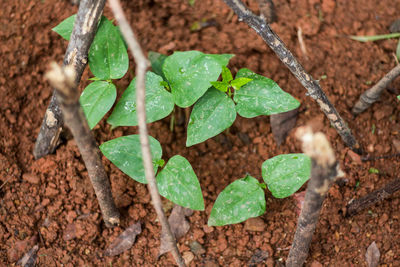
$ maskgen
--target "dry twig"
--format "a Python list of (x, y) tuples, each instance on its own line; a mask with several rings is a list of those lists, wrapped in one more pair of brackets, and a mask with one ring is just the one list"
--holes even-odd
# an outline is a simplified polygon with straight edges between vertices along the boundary
[(317, 81), (316, 81), (307, 73), (294, 56), (288, 49), (275, 32), (273, 32), (268, 23), (261, 17), (254, 14), (245, 6), (241, 0), (224, 0), (227, 5), (231, 7), (238, 16), (240, 21), (244, 21), (260, 35), (267, 44), (277, 55), (299, 81), (308, 91), (307, 95), (312, 97), (319, 105), (322, 110), (330, 121), (332, 126), (334, 127), (342, 138), (346, 145), (356, 152), (361, 154), (361, 148), (345, 122), (338, 113), (335, 108), (329, 100)]
[(400, 75), (400, 64), (395, 67), (388, 73), (375, 85), (363, 93), (352, 109), (352, 114), (357, 115), (363, 112), (379, 99), (381, 94), (394, 79)]
[(72, 66), (60, 67), (54, 62), (50, 71), (46, 73), (46, 77), (55, 89), (55, 93), (61, 109), (65, 123), (69, 128), (75, 140), (87, 168), (90, 179), (98, 200), (105, 224), (109, 227), (119, 224), (119, 213), (115, 205), (113, 200), (109, 181), (100, 157), (100, 151), (91, 132), (84, 114), (79, 102), (79, 93), (76, 87), (76, 74)]
[(110, 0), (109, 3), (115, 17), (119, 24), (121, 31), (136, 62), (136, 98), (138, 122), (141, 146), (146, 179), (148, 183), (148, 187), (156, 213), (162, 226), (162, 231), (166, 234), (169, 245), (176, 262), (179, 266), (185, 266), (184, 261), (177, 247), (177, 244), (174, 235), (172, 234), (170, 226), (163, 210), (161, 200), (156, 183), (152, 160), (146, 123), (145, 102), (145, 78), (146, 70), (149, 66), (149, 63), (142, 50), (122, 10), (119, 0)]
[[(83, 72), (86, 66), (88, 57), (88, 52), (95, 35), (98, 23), (100, 19), (105, 4), (105, 0), (82, 0), (76, 17), (74, 27), (64, 58), (63, 65), (65, 66), (69, 65), (73, 67), (76, 74), (74, 82), (74, 87), (77, 87), (80, 81)], [(54, 92), (46, 112), (36, 141), (33, 153), (36, 160), (54, 152), (59, 142), (59, 137), (64, 123), (61, 111)]]
[(400, 190), (400, 179), (395, 179), (395, 180), (389, 183), (382, 188), (374, 191), (363, 197), (359, 199), (355, 200), (352, 201), (347, 204), (346, 211), (346, 216), (352, 216), (361, 211), (387, 198), (396, 192)]
[(320, 133), (313, 134), (310, 127), (302, 127), (297, 130), (296, 134), (298, 138), (302, 140), (303, 144), (303, 150), (312, 160), (312, 168), (310, 181), (308, 183), (304, 204), (299, 217), (295, 235), (286, 264), (287, 267), (302, 266), (308, 255), (309, 248), (318, 220), (320, 212), (325, 196), (336, 177), (343, 174), (340, 170), (333, 151), (324, 134)]

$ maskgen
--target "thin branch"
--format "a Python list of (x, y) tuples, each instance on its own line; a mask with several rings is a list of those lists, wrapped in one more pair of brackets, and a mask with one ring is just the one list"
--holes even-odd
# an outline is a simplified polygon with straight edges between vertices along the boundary
[(76, 75), (73, 66), (67, 66), (63, 68), (53, 62), (52, 69), (45, 76), (56, 90), (56, 95), (58, 99), (65, 123), (69, 128), (75, 140), (87, 168), (90, 179), (98, 200), (105, 224), (109, 227), (119, 224), (119, 213), (115, 205), (113, 200), (109, 181), (100, 157), (100, 151), (91, 132), (84, 114), (79, 102), (79, 93), (76, 87)]
[[(75, 87), (77, 87), (80, 81), (83, 72), (86, 66), (88, 57), (88, 52), (95, 35), (99, 20), (101, 17), (106, 0), (82, 0), (76, 17), (73, 31), (64, 57), (63, 66), (72, 65), (76, 74), (75, 81)], [(36, 141), (33, 153), (36, 160), (54, 152), (59, 143), (59, 138), (64, 122), (54, 91), (51, 100), (46, 112)]]
[(355, 200), (352, 201), (347, 204), (346, 211), (346, 216), (352, 216), (361, 211), (387, 198), (396, 192), (400, 190), (400, 179), (395, 179), (395, 180), (389, 183), (382, 188), (374, 191), (363, 197), (359, 199)]
[(400, 157), (400, 153), (396, 153), (394, 154), (378, 156), (367, 156), (369, 155), (361, 157), (361, 160), (364, 161), (374, 161), (380, 159), (388, 159), (396, 157)]
[(162, 226), (162, 231), (166, 234), (168, 242), (170, 246), (172, 254), (178, 266), (185, 266), (184, 261), (177, 247), (176, 241), (162, 207), (161, 199), (158, 190), (155, 178), (150, 148), (146, 122), (145, 101), (145, 80), (146, 70), (150, 65), (141, 48), (125, 16), (120, 4), (119, 0), (109, 0), (110, 6), (119, 25), (122, 33), (135, 60), (136, 64), (136, 97), (138, 122), (141, 146), (146, 179), (148, 183), (148, 187), (152, 200), (155, 209), (159, 220)]
[(312, 158), (312, 168), (310, 181), (308, 183), (304, 204), (299, 217), (296, 231), (286, 264), (287, 267), (302, 266), (308, 255), (309, 248), (318, 220), (321, 208), (326, 195), (332, 183), (338, 175), (342, 175), (332, 149), (324, 134), (320, 133), (313, 134), (310, 128), (306, 127), (300, 127), (296, 133), (297, 137), (303, 141), (303, 152)]
[(362, 153), (361, 148), (345, 122), (338, 113), (335, 108), (329, 100), (317, 81), (316, 81), (307, 73), (294, 56), (288, 49), (275, 32), (274, 33), (267, 22), (261, 17), (255, 15), (239, 0), (223, 0), (227, 5), (231, 7), (238, 16), (239, 21), (244, 21), (260, 35), (267, 44), (277, 55), (299, 81), (308, 91), (307, 95), (312, 97), (318, 104), (329, 120), (331, 124), (337, 131), (347, 146), (358, 153)]
[(362, 94), (361, 95), (359, 99), (354, 106), (352, 110), (353, 115), (357, 115), (363, 112), (379, 99), (381, 94), (394, 79), (400, 75), (400, 64), (395, 67), (380, 80), (379, 82), (369, 89)]

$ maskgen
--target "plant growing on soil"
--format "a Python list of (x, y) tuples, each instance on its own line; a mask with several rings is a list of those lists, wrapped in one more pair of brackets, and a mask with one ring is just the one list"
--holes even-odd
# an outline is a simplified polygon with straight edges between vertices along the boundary
[[(154, 72), (146, 72), (146, 104), (147, 124), (164, 118), (171, 114), (175, 107), (186, 108), (193, 105), (187, 129), (186, 146), (198, 144), (221, 133), (232, 125), (238, 114), (245, 118), (282, 113), (298, 108), (300, 103), (289, 94), (285, 92), (272, 80), (244, 68), (239, 70), (234, 79), (231, 72), (226, 66), (234, 55), (228, 54), (207, 54), (197, 51), (176, 52), (169, 56), (153, 52), (148, 53)], [(264, 162), (262, 168), (263, 178), (266, 184), (262, 184), (249, 175), (230, 184), (219, 196), (212, 210), (208, 225), (223, 225), (241, 222), (251, 217), (258, 216), (265, 212), (265, 199), (263, 190), (268, 186), (274, 197), (283, 198), (289, 196), (298, 190), (310, 177), (310, 159), (302, 154), (288, 154), (274, 157)], [(111, 80), (122, 78), (128, 70), (128, 58), (125, 44), (117, 27), (104, 17), (100, 21), (97, 33), (89, 51), (89, 65), (94, 76), (93, 81), (84, 90), (79, 100), (92, 129), (112, 107), (116, 99), (116, 88)], [(159, 167), (165, 167), (157, 175), (157, 184), (161, 195), (179, 205), (195, 210), (204, 210), (204, 203), (199, 182), (189, 162), (180, 155), (173, 156), (165, 166), (162, 157), (162, 147), (156, 139), (149, 137), (154, 170), (156, 174)], [(142, 162), (139, 135), (131, 135), (117, 138), (103, 143), (99, 148), (105, 156), (126, 174), (140, 183), (147, 183)], [(136, 77), (126, 89), (107, 120), (112, 127), (137, 125)], [(59, 24), (54, 30), (67, 40), (70, 36), (74, 20), (74, 15)], [(223, 80), (217, 81), (221, 74)]]

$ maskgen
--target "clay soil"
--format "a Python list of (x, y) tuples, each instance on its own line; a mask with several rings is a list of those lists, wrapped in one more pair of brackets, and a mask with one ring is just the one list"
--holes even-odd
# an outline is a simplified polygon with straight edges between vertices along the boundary
[[(35, 244), (39, 245), (37, 266), (173, 266), (174, 262), (170, 254), (157, 259), (160, 230), (146, 187), (130, 179), (103, 157), (111, 181), (113, 194), (122, 216), (121, 226), (111, 229), (104, 227), (96, 200), (78, 150), (73, 140), (69, 139), (59, 147), (56, 153), (36, 161), (31, 154), (42, 119), (53, 90), (42, 77), (52, 59), (61, 63), (67, 43), (50, 30), (61, 21), (76, 12), (77, 8), (68, 1), (44, 0), (3, 1), (0, 10), (0, 52), (1, 58), (0, 81), (0, 231), (0, 266), (12, 266)], [(342, 183), (334, 185), (329, 192), (314, 236), (306, 266), (366, 266), (365, 251), (374, 240), (381, 253), (380, 264), (384, 266), (400, 266), (400, 194), (395, 194), (388, 199), (349, 218), (344, 218), (345, 206), (351, 200), (363, 196), (396, 178), (400, 170), (398, 158), (359, 162), (348, 150), (312, 99), (305, 96), (305, 90), (257, 35), (236, 17), (222, 1), (196, 1), (192, 8), (186, 0), (140, 0), (123, 2), (124, 9), (145, 50), (151, 50), (169, 54), (176, 50), (198, 50), (209, 53), (232, 53), (236, 55), (231, 61), (230, 66), (234, 72), (243, 66), (275, 80), (285, 90), (301, 101), (300, 113), (296, 126), (310, 124), (327, 135), (346, 174)], [(341, 1), (325, 0), (299, 0), (295, 1), (275, 1), (278, 19), (272, 26), (315, 79), (320, 79), (320, 84), (345, 119), (366, 152), (372, 155), (400, 153), (400, 106), (394, 94), (385, 92), (378, 103), (357, 118), (351, 117), (350, 110), (359, 94), (377, 81), (396, 64), (393, 56), (398, 40), (388, 40), (371, 43), (361, 43), (347, 39), (347, 35), (367, 35), (387, 33), (389, 25), (399, 17), (400, 2), (385, 0)], [(226, 227), (206, 227), (207, 219), (217, 195), (231, 182), (249, 173), (261, 180), (261, 163), (277, 154), (300, 152), (300, 146), (292, 131), (280, 148), (274, 143), (268, 116), (251, 119), (238, 118), (229, 131), (195, 147), (185, 148), (184, 116), (178, 115), (178, 124), (173, 133), (169, 131), (169, 118), (149, 125), (151, 135), (161, 142), (165, 160), (178, 153), (190, 161), (200, 181), (205, 199), (206, 211), (196, 212), (189, 218), (191, 227), (188, 233), (179, 240), (179, 247), (192, 266), (247, 266), (255, 253), (269, 255), (259, 265), (280, 266), (285, 262), (295, 230), (297, 219), (296, 201), (292, 198), (276, 199), (266, 192), (267, 212), (257, 219)], [(104, 257), (104, 250), (127, 227), (136, 221), (141, 221), (143, 229), (132, 248), (115, 257)], [(136, 133), (136, 127), (118, 128), (112, 132), (104, 120), (93, 131), (99, 144), (116, 137)], [(216, 25), (197, 31), (190, 31), (191, 24), (204, 19), (216, 21)], [(133, 77), (134, 65), (132, 61), (129, 75), (118, 82), (119, 96)], [(308, 55), (301, 52), (297, 34), (300, 26)], [(90, 73), (86, 71), (83, 78), (81, 88), (86, 84)], [(193, 242), (200, 244), (202, 248), (192, 251)], [(400, 81), (392, 83), (391, 89), (399, 89)], [(379, 169), (379, 174), (369, 174), (369, 168)], [(249, 5), (256, 11), (258, 5), (248, 0)], [(106, 6), (105, 15), (111, 18), (110, 10)]]

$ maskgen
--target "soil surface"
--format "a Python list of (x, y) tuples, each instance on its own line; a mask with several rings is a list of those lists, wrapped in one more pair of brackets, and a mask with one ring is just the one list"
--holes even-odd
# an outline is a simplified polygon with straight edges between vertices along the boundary
[[(62, 61), (67, 43), (50, 29), (77, 11), (70, 1), (42, 0), (3, 1), (0, 10), (0, 52), (2, 64), (0, 71), (0, 147), (0, 266), (12, 266), (35, 244), (39, 245), (37, 266), (173, 266), (174, 262), (170, 254), (157, 259), (160, 229), (146, 186), (132, 180), (103, 157), (112, 185), (113, 195), (122, 214), (121, 226), (110, 230), (104, 226), (95, 196), (75, 142), (70, 140), (60, 146), (55, 154), (35, 161), (31, 152), (53, 90), (42, 77), (50, 61)], [(330, 189), (314, 236), (306, 266), (366, 266), (365, 251), (374, 240), (380, 252), (382, 266), (400, 266), (400, 199), (398, 194), (350, 218), (344, 218), (345, 206), (351, 200), (363, 196), (397, 178), (400, 168), (398, 158), (362, 162), (348, 150), (313, 100), (305, 95), (305, 90), (253, 30), (237, 19), (223, 2), (210, 0), (196, 1), (193, 8), (186, 0), (140, 0), (123, 2), (124, 9), (145, 50), (170, 54), (175, 50), (198, 50), (208, 53), (234, 53), (230, 66), (234, 72), (243, 66), (276, 80), (280, 87), (302, 101), (296, 127), (309, 124), (328, 135), (347, 178)], [(320, 79), (320, 84), (346, 121), (366, 152), (372, 155), (400, 153), (400, 106), (394, 94), (385, 92), (378, 103), (357, 118), (351, 117), (350, 110), (359, 94), (375, 83), (396, 64), (394, 55), (398, 40), (387, 40), (371, 43), (361, 43), (347, 39), (347, 35), (367, 35), (388, 33), (390, 24), (399, 17), (400, 1), (360, 0), (356, 1), (338, 0), (275, 1), (278, 21), (271, 26), (315, 79)], [(163, 148), (165, 161), (177, 153), (186, 157), (191, 163), (200, 181), (205, 199), (206, 211), (194, 213), (189, 219), (191, 224), (189, 232), (179, 240), (179, 249), (192, 266), (247, 266), (254, 255), (261, 260), (257, 265), (281, 266), (287, 257), (297, 222), (296, 202), (294, 198), (276, 199), (267, 193), (267, 212), (257, 219), (226, 227), (207, 227), (207, 220), (216, 197), (229, 183), (249, 173), (261, 180), (261, 163), (277, 154), (300, 152), (300, 146), (292, 131), (280, 148), (274, 143), (268, 116), (251, 119), (238, 118), (229, 131), (194, 147), (185, 148), (184, 112), (180, 112), (175, 132), (169, 132), (170, 117), (149, 125), (151, 135), (159, 140)], [(104, 251), (123, 230), (139, 220), (143, 229), (132, 248), (115, 257), (104, 257)], [(116, 137), (136, 133), (136, 127), (122, 127), (112, 131), (103, 119), (93, 132), (99, 144)], [(135, 67), (132, 61), (129, 74), (118, 82), (119, 96), (130, 82)], [(211, 26), (197, 31), (190, 31), (192, 24), (203, 19), (214, 21)], [(302, 53), (297, 33), (300, 26), (307, 54)], [(81, 90), (90, 76), (87, 69), (81, 83)], [(256, 1), (245, 1), (256, 11)], [(110, 10), (106, 6), (105, 15), (112, 19)], [(379, 174), (369, 173), (371, 167), (379, 170)], [(390, 86), (399, 89), (400, 80)]]

